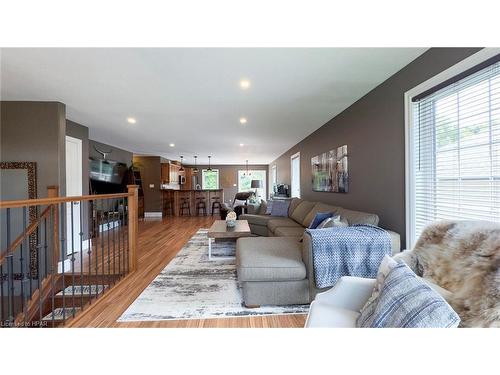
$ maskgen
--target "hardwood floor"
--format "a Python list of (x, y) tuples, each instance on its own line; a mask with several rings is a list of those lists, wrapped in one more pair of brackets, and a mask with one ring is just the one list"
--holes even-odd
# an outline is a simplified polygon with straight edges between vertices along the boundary
[(247, 317), (195, 320), (132, 322), (119, 323), (117, 320), (127, 308), (151, 282), (170, 261), (199, 228), (208, 228), (216, 217), (168, 217), (160, 221), (140, 221), (139, 226), (139, 243), (138, 268), (136, 272), (127, 276), (96, 301), (81, 314), (65, 326), (69, 327), (138, 327), (205, 328), (240, 327), (244, 328), (293, 327), (303, 327), (305, 320), (305, 315), (282, 315)]

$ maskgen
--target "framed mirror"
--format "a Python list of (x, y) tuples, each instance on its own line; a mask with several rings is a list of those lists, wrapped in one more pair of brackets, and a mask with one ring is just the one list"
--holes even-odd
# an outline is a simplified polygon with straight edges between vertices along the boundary
[[(0, 200), (14, 200), (37, 199), (37, 187), (36, 162), (0, 162)], [(13, 208), (10, 213), (11, 217), (11, 234), (10, 239), (12, 243), (23, 231), (23, 214), (24, 212), (22, 208)], [(29, 236), (30, 273), (32, 278), (38, 278), (37, 266), (38, 262), (36, 249), (38, 238), (36, 231)], [(0, 248), (3, 253), (8, 248), (6, 232), (6, 210), (2, 210), (0, 219), (1, 235), (1, 241)], [(26, 212), (26, 221), (28, 226), (37, 220), (37, 206), (30, 206)]]

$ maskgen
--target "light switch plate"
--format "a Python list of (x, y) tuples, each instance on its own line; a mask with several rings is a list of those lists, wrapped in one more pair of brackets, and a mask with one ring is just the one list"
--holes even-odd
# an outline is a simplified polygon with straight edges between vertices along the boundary
[(154, 188), (156, 186), (153, 184), (149, 184), (149, 185), (150, 188)]

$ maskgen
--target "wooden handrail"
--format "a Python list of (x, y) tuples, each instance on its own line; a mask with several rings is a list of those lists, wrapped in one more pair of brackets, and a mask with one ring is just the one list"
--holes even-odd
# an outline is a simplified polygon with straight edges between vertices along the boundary
[(51, 205), (45, 209), (37, 220), (29, 225), (26, 230), (17, 237), (7, 249), (6, 251), (0, 254), (0, 265), (4, 260), (5, 258), (15, 251), (16, 248), (22, 243), (24, 239), (32, 234), (37, 228), (41, 224), (42, 219), (50, 215)]
[(79, 201), (85, 201), (106, 199), (117, 198), (132, 197), (133, 193), (129, 192), (125, 193), (108, 194), (94, 195), (75, 196), (69, 197), (45, 198), (38, 199), (18, 200), (4, 201), (0, 201), (0, 208), (13, 208), (35, 206), (45, 205), (49, 205), (68, 202)]

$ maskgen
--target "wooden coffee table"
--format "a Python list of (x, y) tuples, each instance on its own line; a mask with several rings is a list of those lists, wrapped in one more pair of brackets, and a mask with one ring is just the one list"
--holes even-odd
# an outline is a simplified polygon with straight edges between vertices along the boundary
[[(252, 234), (247, 220), (236, 220), (236, 227), (228, 228), (225, 220), (216, 220), (213, 224), (208, 231), (208, 252), (209, 260), (212, 260), (211, 247), (212, 239), (237, 239), (241, 237), (250, 237)], [(226, 259), (229, 257), (217, 257), (217, 259)]]

